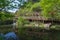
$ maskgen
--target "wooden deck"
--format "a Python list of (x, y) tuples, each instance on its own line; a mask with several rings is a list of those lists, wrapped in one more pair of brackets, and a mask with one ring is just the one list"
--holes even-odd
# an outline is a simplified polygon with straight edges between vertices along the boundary
[[(38, 20), (39, 22), (39, 20), (50, 21), (48, 20), (53, 21), (51, 20), (56, 21), (60, 21), (60, 20), (55, 19), (51, 18), (48, 19), (40, 16), (21, 16), (25, 19), (30, 20)], [(15, 17), (15, 19), (18, 19), (18, 17)]]
[(27, 20), (38, 21), (42, 21), (53, 22), (51, 21), (55, 22), (60, 23), (60, 20), (57, 20), (52, 18), (48, 19), (40, 16), (22, 16), (23, 18)]

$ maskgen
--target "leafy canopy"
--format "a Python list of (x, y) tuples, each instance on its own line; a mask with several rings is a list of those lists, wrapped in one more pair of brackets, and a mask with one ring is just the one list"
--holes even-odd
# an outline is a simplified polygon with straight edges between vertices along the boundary
[[(20, 9), (18, 13), (24, 14), (27, 13), (28, 15), (32, 13), (37, 11), (37, 12), (41, 12), (40, 16), (41, 15), (44, 16), (46, 18), (54, 18), (59, 19), (60, 17), (60, 0), (38, 0), (40, 1), (33, 0), (29, 0), (28, 3), (27, 3)], [(41, 10), (42, 11), (40, 11), (40, 10)]]
[(20, 8), (20, 9), (17, 13), (24, 15), (24, 14), (29, 15), (33, 13), (38, 11), (38, 9), (40, 13), (40, 0), (28, 0), (28, 2), (24, 4), (25, 5)]
[(13, 18), (14, 16), (15, 15), (8, 13), (10, 12), (0, 12), (0, 21), (9, 20)]
[(42, 9), (42, 15), (45, 17), (54, 17), (57, 18), (55, 17), (59, 18), (60, 17), (59, 13), (60, 15), (59, 9), (60, 11), (60, 0), (41, 0), (40, 3), (40, 5)]
[(0, 0), (0, 10), (3, 10), (4, 8), (4, 11), (11, 9), (12, 11), (13, 8), (17, 9), (21, 8), (19, 7), (22, 6), (24, 3), (25, 2), (28, 0)]
[(23, 5), (25, 1), (23, 0), (16, 0), (18, 1), (14, 0), (0, 0), (0, 20), (5, 20), (11, 18), (15, 17), (14, 16), (13, 13), (9, 14), (11, 13), (7, 11), (10, 9), (13, 10), (13, 8), (16, 9), (20, 8), (21, 5), (22, 7), (22, 3)]

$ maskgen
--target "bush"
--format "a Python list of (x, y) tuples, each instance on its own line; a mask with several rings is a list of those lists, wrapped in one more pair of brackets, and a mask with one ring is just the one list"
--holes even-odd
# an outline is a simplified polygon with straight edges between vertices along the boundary
[(26, 20), (22, 17), (20, 16), (19, 15), (17, 22), (18, 27), (24, 26), (24, 24), (28, 24), (30, 22)]
[(53, 24), (50, 28), (50, 29), (59, 30), (60, 30), (60, 25), (56, 24), (54, 26)]

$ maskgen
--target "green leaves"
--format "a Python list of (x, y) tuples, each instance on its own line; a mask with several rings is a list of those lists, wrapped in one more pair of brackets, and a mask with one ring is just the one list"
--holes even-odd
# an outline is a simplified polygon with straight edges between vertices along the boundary
[(0, 12), (0, 20), (2, 20), (3, 21), (4, 20), (11, 19), (15, 16), (14, 15), (7, 12)]
[[(42, 9), (42, 15), (46, 17), (52, 17), (52, 14), (53, 14), (53, 17), (55, 14), (54, 13), (56, 13), (57, 14), (58, 12), (57, 13), (58, 9), (60, 9), (59, 7), (60, 7), (59, 4), (60, 4), (60, 0), (42, 0), (40, 1), (40, 5)], [(56, 7), (58, 7), (56, 8)], [(57, 9), (57, 8), (59, 8)]]
[(0, 8), (4, 8), (10, 4), (6, 1), (8, 0), (0, 0)]
[(32, 2), (37, 0), (32, 0), (34, 1), (30, 0), (27, 0), (29, 1), (25, 4), (24, 4), (23, 8), (22, 6), (18, 12), (19, 12), (19, 13), (24, 15), (25, 14), (29, 14), (27, 15), (31, 14), (37, 10), (39, 10), (40, 13), (40, 0), (36, 2)]
[[(29, 2), (22, 7), (19, 11), (19, 13), (24, 14), (28, 13), (28, 15), (32, 13), (37, 12), (41, 13), (42, 16), (46, 18), (56, 18), (54, 19), (58, 18), (59, 20), (60, 15), (59, 17), (60, 10), (59, 12), (60, 8), (60, 0), (41, 0), (38, 2), (33, 2), (34, 0), (33, 1), (31, 0)], [(39, 11), (36, 11), (37, 10)], [(41, 12), (41, 10), (42, 10), (42, 11)]]

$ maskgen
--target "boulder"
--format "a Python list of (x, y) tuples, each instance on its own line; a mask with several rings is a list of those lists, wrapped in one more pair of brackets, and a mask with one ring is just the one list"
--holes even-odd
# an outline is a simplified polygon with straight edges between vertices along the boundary
[(17, 35), (13, 32), (10, 32), (5, 35), (5, 40), (18, 40), (18, 39)]

